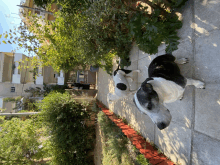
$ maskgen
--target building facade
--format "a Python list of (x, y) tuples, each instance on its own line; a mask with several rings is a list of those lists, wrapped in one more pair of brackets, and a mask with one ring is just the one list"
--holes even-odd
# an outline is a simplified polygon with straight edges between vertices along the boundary
[[(48, 85), (64, 85), (64, 74), (61, 70), (60, 73), (56, 73), (51, 66), (46, 66), (41, 68), (37, 68), (37, 72), (38, 74), (34, 80), (34, 78), (33, 67), (32, 69), (31, 64), (32, 63), (25, 59), (28, 59), (32, 57), (27, 57), (26, 55), (19, 53), (0, 52), (0, 108), (3, 108), (10, 109), (8, 103), (4, 103), (3, 99), (7, 97), (16, 97), (21, 96), (28, 97), (30, 94), (23, 91), (30, 88), (31, 87), (36, 88), (34, 87), (39, 87), (43, 90), (43, 85), (44, 83)], [(21, 70), (19, 66), (23, 66), (21, 68)], [(12, 107), (15, 105), (11, 105)]]

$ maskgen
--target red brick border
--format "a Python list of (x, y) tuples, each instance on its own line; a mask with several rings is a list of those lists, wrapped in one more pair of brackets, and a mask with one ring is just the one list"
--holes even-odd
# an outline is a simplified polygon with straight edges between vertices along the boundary
[(102, 110), (117, 126), (121, 128), (122, 132), (127, 136), (140, 152), (142, 154), (147, 158), (152, 165), (175, 165), (172, 161), (168, 160), (168, 158), (163, 154), (159, 154), (156, 149), (154, 149), (150, 143), (145, 140), (144, 139), (141, 135), (138, 135), (136, 131), (132, 128), (123, 122), (122, 119), (118, 119), (114, 113), (110, 112), (109, 109), (105, 108), (104, 107), (102, 103), (98, 103), (97, 101), (97, 104)]

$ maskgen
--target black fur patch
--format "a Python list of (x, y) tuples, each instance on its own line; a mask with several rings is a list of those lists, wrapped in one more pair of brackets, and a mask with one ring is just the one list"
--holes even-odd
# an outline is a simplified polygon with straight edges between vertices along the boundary
[(121, 71), (125, 72), (125, 74), (128, 74), (132, 72), (132, 70), (120, 69), (118, 69), (114, 71), (114, 76), (117, 74), (118, 70), (123, 70)]
[(148, 69), (148, 73), (149, 77), (161, 77), (167, 80), (169, 80), (174, 82), (184, 88), (185, 88), (186, 84), (186, 79), (181, 75), (180, 70), (178, 66), (174, 61), (175, 61), (175, 57), (173, 55), (169, 54), (165, 54), (157, 57), (152, 61)]
[(162, 123), (158, 123), (157, 125), (160, 130), (161, 130), (167, 127), (167, 125), (165, 123), (161, 122)]
[(120, 69), (121, 70), (125, 72), (125, 74), (128, 74), (132, 72), (132, 70)]
[(126, 90), (127, 88), (127, 86), (126, 85), (122, 83), (119, 83), (115, 86), (119, 89), (122, 90)]

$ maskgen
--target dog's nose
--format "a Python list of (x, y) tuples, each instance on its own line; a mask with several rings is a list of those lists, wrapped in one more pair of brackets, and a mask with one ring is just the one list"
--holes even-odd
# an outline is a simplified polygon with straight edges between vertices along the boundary
[(167, 127), (167, 125), (163, 122), (159, 123), (158, 122), (157, 127), (161, 130)]

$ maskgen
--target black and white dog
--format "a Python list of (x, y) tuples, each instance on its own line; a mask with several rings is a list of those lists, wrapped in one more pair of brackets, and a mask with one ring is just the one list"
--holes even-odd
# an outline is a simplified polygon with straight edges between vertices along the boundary
[(119, 69), (119, 67), (114, 71), (113, 78), (115, 85), (115, 92), (114, 94), (110, 93), (107, 95), (107, 99), (108, 103), (112, 103), (112, 101), (115, 101), (122, 98), (127, 96), (131, 94), (133, 94), (138, 90), (130, 90), (130, 88), (129, 84), (127, 80), (127, 78), (130, 78), (133, 82), (133, 78), (130, 76), (128, 76), (128, 74), (132, 74), (132, 76), (134, 72), (141, 72), (138, 70), (133, 70)]
[(149, 66), (148, 71), (149, 77), (143, 82), (141, 86), (134, 95), (134, 102), (137, 107), (142, 113), (147, 114), (156, 125), (161, 130), (167, 127), (170, 123), (172, 118), (169, 110), (164, 107), (163, 103), (170, 103), (175, 101), (179, 99), (181, 100), (186, 86), (193, 85), (197, 88), (204, 88), (205, 84), (198, 80), (189, 79), (184, 77), (180, 74), (180, 70), (177, 64), (184, 64), (188, 62), (187, 58), (176, 59), (173, 55), (167, 54), (156, 57)]

